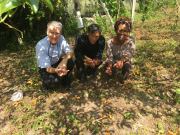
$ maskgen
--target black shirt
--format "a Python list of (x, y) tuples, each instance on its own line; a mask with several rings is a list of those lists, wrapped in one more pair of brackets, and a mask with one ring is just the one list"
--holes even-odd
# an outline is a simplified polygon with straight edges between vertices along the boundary
[(101, 34), (100, 36), (98, 40), (97, 40), (95, 44), (91, 44), (86, 33), (84, 33), (82, 34), (77, 36), (76, 39), (75, 45), (74, 49), (75, 57), (80, 59), (83, 60), (85, 59), (85, 55), (90, 58), (93, 59), (97, 59), (101, 60), (103, 52), (105, 45), (105, 39)]

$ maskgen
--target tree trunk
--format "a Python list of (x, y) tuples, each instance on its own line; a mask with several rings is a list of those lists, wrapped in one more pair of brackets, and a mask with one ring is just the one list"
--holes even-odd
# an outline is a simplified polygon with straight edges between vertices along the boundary
[(118, 10), (117, 19), (121, 17), (119, 17), (120, 9), (120, 4), (121, 6), (120, 0), (117, 0), (118, 6)]
[[(133, 3), (132, 7), (131, 20), (132, 24), (132, 28), (133, 28), (133, 24), (135, 11), (136, 0), (133, 0), (133, 1), (132, 5)], [(130, 35), (131, 37), (132, 32), (131, 30)]]
[(105, 2), (104, 4), (101, 0), (101, 4), (104, 10), (104, 11), (109, 19), (112, 27), (114, 30), (114, 24), (110, 15), (106, 7)]

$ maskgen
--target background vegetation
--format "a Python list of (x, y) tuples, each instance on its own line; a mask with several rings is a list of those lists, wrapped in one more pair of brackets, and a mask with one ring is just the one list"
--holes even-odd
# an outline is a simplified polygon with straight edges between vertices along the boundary
[[(0, 50), (21, 50), (27, 48), (33, 44), (35, 46), (36, 42), (45, 36), (47, 22), (51, 20), (56, 20), (62, 22), (63, 26), (64, 26), (63, 31), (63, 35), (68, 36), (75, 36), (80, 33), (80, 31), (77, 27), (77, 22), (76, 17), (75, 15), (69, 16), (69, 15), (65, 9), (66, 9), (67, 5), (67, 0), (51, 0), (54, 10), (53, 14), (48, 8), (44, 2), (40, 1), (39, 2), (39, 10), (35, 14), (31, 9), (31, 7), (26, 5), (25, 9), (23, 6), (19, 6), (17, 10), (13, 15), (8, 17), (5, 21), (7, 23), (15, 27), (20, 30), (24, 33), (24, 39), (23, 37), (24, 44), (22, 45), (18, 44), (17, 36), (14, 34), (14, 30), (10, 28), (6, 25), (2, 23), (0, 23), (0, 27), (1, 31), (0, 36)], [(154, 11), (161, 10), (154, 1), (155, 0), (141, 0), (140, 2), (139, 0), (140, 6), (140, 7), (137, 12), (142, 14), (141, 20), (144, 21), (153, 17), (156, 15)], [(103, 0), (101, 1), (105, 2), (110, 14), (114, 21), (116, 20), (118, 12), (118, 1), (123, 2), (120, 0)], [(178, 0), (159, 0), (160, 2), (160, 6), (165, 8), (170, 7), (175, 7), (176, 5), (176, 1)], [(120, 8), (119, 14), (120, 16), (131, 17), (131, 12), (126, 9), (122, 6)], [(97, 21), (99, 24), (103, 29), (103, 34), (110, 31), (109, 30), (106, 25), (102, 22), (105, 21), (99, 17)], [(100, 5), (99, 8), (103, 8)], [(73, 34), (76, 33), (76, 35)]]

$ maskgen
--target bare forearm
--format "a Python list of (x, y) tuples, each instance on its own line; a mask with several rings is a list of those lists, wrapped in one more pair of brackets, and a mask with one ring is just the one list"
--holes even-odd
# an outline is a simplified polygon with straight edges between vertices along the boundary
[(112, 61), (108, 61), (108, 67), (112, 67), (113, 63)]
[(47, 67), (46, 70), (48, 73), (56, 73), (55, 68), (51, 67)]
[(73, 51), (71, 51), (67, 53), (66, 56), (67, 59), (71, 59), (72, 58), (74, 54)]

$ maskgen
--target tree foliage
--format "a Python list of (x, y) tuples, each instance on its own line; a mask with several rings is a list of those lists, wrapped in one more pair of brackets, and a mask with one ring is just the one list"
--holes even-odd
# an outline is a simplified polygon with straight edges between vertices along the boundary
[[(8, 16), (9, 15), (13, 15), (11, 14), (12, 12), (15, 13), (12, 11), (15, 7), (16, 8), (22, 5), (25, 7), (25, 4), (29, 5), (34, 12), (37, 13), (39, 6), (39, 4), (37, 0), (1, 0), (0, 3), (0, 20), (1, 18), (0, 22), (4, 22), (4, 21)], [(51, 11), (52, 13), (53, 11), (53, 7), (51, 2), (49, 1), (51, 0), (42, 0), (49, 8)], [(6, 13), (4, 17), (2, 17), (3, 13)]]

